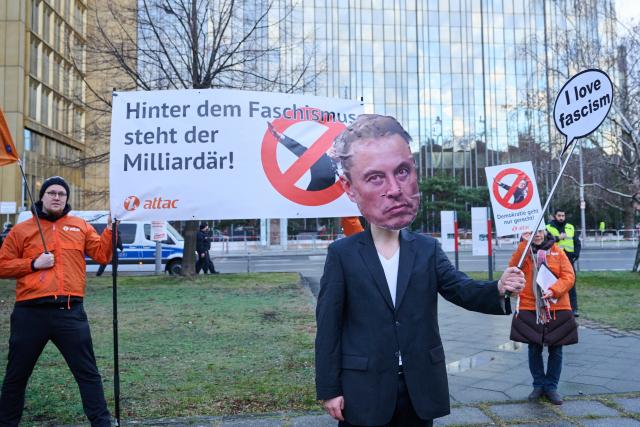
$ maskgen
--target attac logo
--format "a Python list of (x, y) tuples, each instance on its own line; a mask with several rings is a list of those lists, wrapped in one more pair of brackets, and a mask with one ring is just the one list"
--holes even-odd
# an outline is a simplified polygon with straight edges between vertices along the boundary
[[(164, 199), (161, 197), (155, 197), (152, 199), (146, 199), (142, 205), (142, 209), (176, 209), (179, 199)], [(140, 207), (141, 203), (140, 199), (135, 196), (129, 196), (124, 202), (124, 208), (128, 211), (133, 211)]]
[(124, 206), (125, 210), (129, 211), (133, 211), (137, 209), (138, 208), (140, 204), (140, 200), (135, 196), (129, 196), (124, 202)]
[(63, 230), (66, 231), (71, 231), (80, 232), (81, 230), (79, 228), (71, 226), (63, 226)]

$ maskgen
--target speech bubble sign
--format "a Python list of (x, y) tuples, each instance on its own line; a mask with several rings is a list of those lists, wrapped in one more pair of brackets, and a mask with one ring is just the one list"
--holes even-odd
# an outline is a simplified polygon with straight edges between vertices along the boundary
[(596, 69), (587, 69), (573, 76), (562, 88), (559, 92), (554, 105), (554, 121), (559, 132), (566, 136), (566, 141), (561, 156), (566, 151), (574, 140), (588, 135), (594, 131), (602, 124), (611, 108), (613, 101), (613, 87), (609, 76), (603, 71)]

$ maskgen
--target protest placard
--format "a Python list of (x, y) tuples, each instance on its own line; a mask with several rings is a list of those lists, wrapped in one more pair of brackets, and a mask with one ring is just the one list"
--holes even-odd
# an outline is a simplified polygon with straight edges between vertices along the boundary
[(507, 235), (520, 234), (534, 229), (539, 216), (542, 212), (539, 196), (531, 162), (515, 163), (489, 167), (485, 168), (495, 223), (496, 233), (499, 237)]

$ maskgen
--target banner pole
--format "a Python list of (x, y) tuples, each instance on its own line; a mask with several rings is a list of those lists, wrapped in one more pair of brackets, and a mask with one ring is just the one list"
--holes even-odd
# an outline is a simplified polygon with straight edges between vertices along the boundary
[(457, 211), (454, 211), (454, 238), (455, 260), (455, 264), (456, 270), (459, 270), (459, 250), (458, 241), (459, 239), (458, 230)]
[(577, 144), (574, 139), (571, 149), (569, 153), (566, 157), (559, 173), (548, 196), (543, 208), (540, 214), (537, 222), (527, 241), (527, 243), (518, 263), (516, 268), (520, 268), (531, 245), (533, 238), (539, 227), (544, 217), (547, 208), (550, 202), (558, 184), (562, 176), (570, 158)]
[(113, 252), (111, 266), (112, 264), (112, 287), (113, 309), (113, 335), (114, 345), (113, 349), (114, 363), (114, 391), (115, 413), (115, 426), (120, 427), (120, 380), (119, 363), (118, 326), (117, 303), (117, 279), (118, 259), (119, 257), (117, 248), (118, 228), (118, 223), (117, 219), (113, 222), (112, 233), (112, 248)]
[(491, 208), (487, 206), (487, 227), (488, 257), (488, 280), (493, 281), (493, 262), (492, 256), (493, 258), (492, 237), (492, 229), (491, 212)]

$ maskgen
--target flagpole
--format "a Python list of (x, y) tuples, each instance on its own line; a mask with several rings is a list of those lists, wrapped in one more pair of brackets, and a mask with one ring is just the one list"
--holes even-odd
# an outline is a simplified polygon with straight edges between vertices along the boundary
[(37, 212), (35, 208), (35, 203), (24, 171), (21, 159), (17, 160), (27, 191), (29, 197), (31, 202), (31, 209), (39, 231), (44, 249), (44, 253), (48, 253), (47, 247), (46, 245), (44, 236)]

